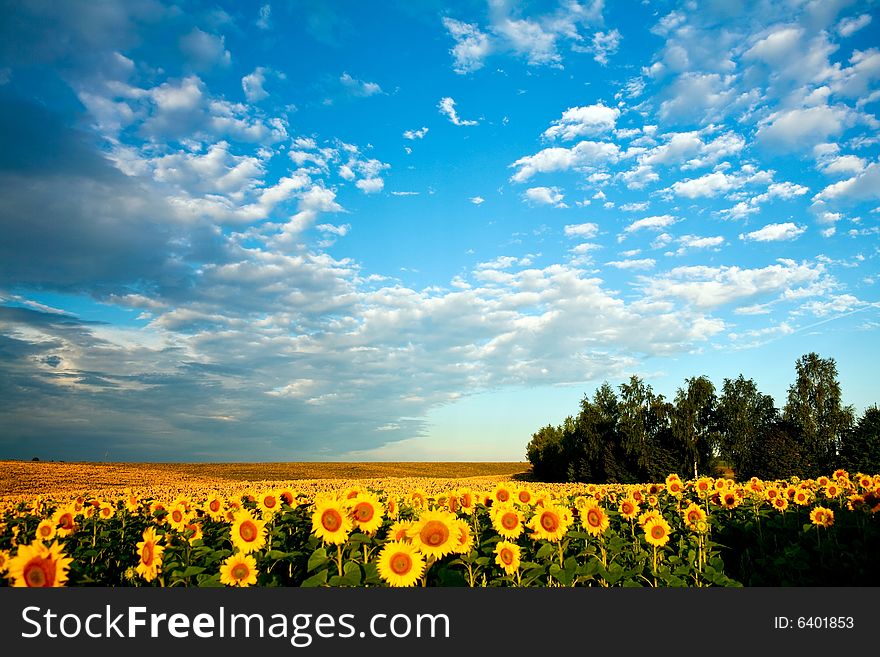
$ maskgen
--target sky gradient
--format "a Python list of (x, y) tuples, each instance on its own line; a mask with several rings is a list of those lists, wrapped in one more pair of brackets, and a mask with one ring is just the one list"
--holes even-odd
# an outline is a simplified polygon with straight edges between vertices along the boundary
[(812, 350), (836, 360), (845, 399), (858, 413), (879, 400), (880, 268), (880, 14), (877, 2), (824, 1), (736, 2), (391, 2), (166, 3), (159, 0), (58, 2), (0, 0), (0, 438), (0, 458), (175, 461), (342, 460), (523, 460), (531, 432), (576, 412), (580, 399), (606, 380), (615, 385), (637, 373), (669, 398), (688, 376), (707, 375), (717, 385), (742, 373), (782, 405), (798, 357)]

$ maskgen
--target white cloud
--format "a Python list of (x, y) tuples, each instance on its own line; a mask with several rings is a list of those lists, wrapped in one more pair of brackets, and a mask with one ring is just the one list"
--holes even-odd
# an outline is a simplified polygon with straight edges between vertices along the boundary
[(529, 65), (559, 65), (561, 59), (556, 47), (556, 36), (553, 32), (547, 31), (537, 22), (524, 19), (512, 19), (507, 16), (494, 22), (493, 27), (498, 34), (505, 38), (508, 44), (519, 54), (527, 55)]
[(271, 4), (265, 4), (260, 7), (258, 20), (255, 23), (258, 28), (262, 30), (266, 30), (270, 28), (271, 24)]
[(266, 73), (267, 69), (263, 67), (257, 67), (253, 72), (243, 77), (241, 81), (243, 90), (248, 101), (253, 102), (257, 102), (268, 97), (268, 92), (263, 88), (266, 80)]
[(527, 189), (524, 194), (524, 198), (531, 203), (542, 205), (550, 205), (557, 208), (564, 208), (569, 207), (563, 202), (564, 196), (558, 187), (537, 187)]
[(872, 21), (872, 16), (869, 14), (862, 14), (856, 17), (844, 18), (838, 23), (836, 27), (837, 32), (843, 37), (848, 37), (870, 24)]
[(642, 202), (633, 202), (624, 204), (620, 206), (621, 210), (629, 212), (640, 212), (646, 210), (649, 206), (649, 202), (646, 201)]
[(478, 206), (485, 202), (484, 198), (479, 196), (475, 196), (468, 199), (473, 204)]
[(578, 237), (584, 239), (589, 239), (594, 237), (598, 234), (599, 226), (594, 223), (584, 223), (580, 224), (572, 224), (564, 226), (564, 234), (568, 237)]
[(343, 86), (351, 95), (359, 97), (368, 97), (383, 93), (380, 85), (374, 82), (364, 81), (353, 78), (349, 73), (343, 72), (339, 79), (340, 82)]
[(479, 123), (475, 120), (466, 120), (459, 117), (455, 108), (455, 101), (450, 97), (443, 97), (438, 104), (439, 111), (444, 115), (456, 126), (473, 126)]
[(739, 235), (739, 239), (746, 241), (757, 241), (761, 242), (776, 241), (786, 241), (795, 239), (805, 232), (806, 228), (790, 222), (769, 224), (760, 229), (747, 233)]
[(814, 201), (835, 201), (839, 200), (848, 201), (870, 200), (880, 198), (880, 164), (875, 162), (867, 166), (861, 173), (848, 179), (831, 184), (814, 197)]
[(733, 109), (733, 102), (737, 96), (737, 92), (732, 86), (734, 80), (732, 76), (723, 76), (717, 73), (688, 72), (679, 76), (667, 91), (669, 98), (661, 102), (658, 114), (662, 121), (671, 124), (691, 123), (695, 121), (703, 123), (720, 119)]
[(559, 137), (566, 141), (583, 136), (593, 136), (612, 131), (620, 114), (620, 110), (616, 108), (610, 108), (601, 103), (594, 105), (570, 108), (563, 112), (562, 117), (554, 122), (544, 133), (544, 138), (551, 139)]
[(820, 281), (824, 270), (821, 264), (813, 265), (780, 258), (776, 264), (761, 268), (750, 269), (731, 266), (710, 267), (706, 266), (678, 267), (664, 275), (642, 279), (641, 284), (649, 297), (664, 298), (679, 298), (697, 308), (712, 308), (760, 295), (785, 294), (789, 297), (809, 290), (810, 286)]
[(800, 109), (778, 110), (761, 122), (756, 135), (759, 140), (768, 145), (784, 151), (809, 148), (818, 143), (827, 141), (828, 137), (840, 135), (848, 125), (852, 123), (852, 115), (846, 107), (825, 105)]
[(416, 130), (408, 130), (402, 133), (405, 139), (412, 140), (421, 139), (425, 137), (429, 130), (426, 126)]
[(593, 35), (592, 42), (592, 50), (594, 54), (594, 60), (605, 67), (608, 63), (608, 56), (617, 52), (620, 42), (622, 38), (620, 33), (616, 28), (606, 32), (597, 32)]
[(464, 74), (478, 70), (484, 66), (484, 60), (491, 50), (491, 44), (488, 36), (480, 31), (477, 25), (465, 23), (448, 17), (443, 17), (443, 24), (456, 43), (450, 51), (454, 60), (453, 70), (457, 73)]
[(524, 182), (537, 173), (545, 173), (565, 170), (592, 165), (602, 165), (606, 163), (616, 161), (619, 154), (619, 149), (614, 143), (589, 141), (582, 141), (571, 148), (556, 147), (544, 149), (533, 155), (521, 158), (509, 166), (519, 168), (510, 179), (515, 182)]
[(194, 27), (192, 31), (180, 38), (179, 42), (180, 48), (192, 67), (197, 70), (208, 70), (216, 66), (228, 66), (231, 62), (231, 54), (225, 47), (225, 37), (206, 33), (198, 28)]
[(701, 249), (717, 249), (725, 243), (725, 239), (721, 236), (715, 236), (703, 237), (692, 235), (684, 235), (678, 239), (679, 247), (674, 254), (681, 256), (690, 250)]
[(676, 218), (671, 215), (661, 215), (646, 217), (633, 222), (624, 229), (624, 233), (632, 233), (645, 229), (657, 231), (669, 226), (676, 222)]
[(829, 175), (848, 175), (861, 173), (867, 165), (867, 161), (863, 158), (858, 157), (854, 155), (844, 155), (830, 158), (822, 162), (820, 166), (822, 173)]
[(672, 189), (676, 195), (693, 199), (701, 197), (713, 197), (731, 190), (739, 186), (735, 178), (729, 176), (723, 172), (718, 171), (704, 175), (695, 179), (690, 179), (683, 181), (677, 181), (672, 185)]
[(611, 261), (604, 263), (607, 265), (619, 269), (650, 269), (654, 267), (656, 263), (654, 259), (647, 258), (645, 259), (630, 259), (619, 261)]
[(370, 194), (380, 192), (384, 187), (384, 180), (381, 178), (375, 177), (377, 178), (366, 178), (360, 179), (355, 182), (355, 186), (366, 194)]

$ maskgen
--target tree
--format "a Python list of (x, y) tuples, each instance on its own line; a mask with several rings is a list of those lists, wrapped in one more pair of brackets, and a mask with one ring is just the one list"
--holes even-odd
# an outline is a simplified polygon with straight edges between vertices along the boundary
[(715, 417), (715, 427), (720, 455), (734, 470), (739, 479), (744, 479), (755, 475), (756, 460), (755, 455), (760, 442), (770, 426), (778, 420), (779, 413), (771, 396), (760, 393), (754, 380), (744, 378), (741, 373), (736, 380), (725, 379), (722, 386), (722, 391), (717, 403)]
[(801, 445), (797, 438), (798, 427), (784, 420), (780, 420), (767, 427), (764, 431), (754, 451), (753, 476), (768, 480), (783, 479), (802, 472)]
[(853, 473), (859, 472), (870, 474), (880, 472), (880, 408), (876, 405), (867, 408), (855, 427), (844, 436), (841, 447), (839, 465)]
[(714, 420), (716, 398), (714, 384), (705, 376), (686, 378), (686, 388), (678, 388), (671, 420), (673, 437), (684, 454), (685, 460), (680, 466), (682, 470), (693, 473), (695, 480), (701, 471), (706, 471), (715, 441)]
[(784, 419), (795, 426), (800, 436), (803, 476), (814, 477), (834, 467), (843, 436), (852, 426), (854, 418), (853, 407), (843, 407), (840, 385), (837, 380), (837, 369), (834, 359), (824, 359), (812, 352), (801, 357), (796, 363), (797, 380), (789, 387), (788, 398), (783, 415)]
[(527, 449), (527, 459), (532, 465), (534, 475), (538, 480), (551, 482), (556, 481), (561, 482), (566, 481), (567, 469), (567, 464), (562, 446), (562, 439), (563, 431), (561, 427), (555, 427), (549, 424), (533, 434)]

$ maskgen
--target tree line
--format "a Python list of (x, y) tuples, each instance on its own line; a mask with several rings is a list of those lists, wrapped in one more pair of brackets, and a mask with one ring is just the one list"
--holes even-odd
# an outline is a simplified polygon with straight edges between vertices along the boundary
[(736, 379), (725, 379), (719, 392), (707, 376), (689, 377), (669, 401), (636, 375), (615, 389), (606, 381), (591, 396), (584, 395), (577, 416), (568, 416), (560, 426), (546, 425), (533, 434), (527, 448), (527, 458), (537, 479), (550, 482), (634, 483), (663, 480), (670, 472), (688, 478), (715, 473), (713, 468), (721, 462), (734, 471), (736, 479), (777, 479), (791, 476), (816, 477), (842, 467), (854, 472), (880, 473), (880, 408), (871, 405), (857, 421), (853, 407), (843, 405), (835, 360), (810, 353), (796, 360), (796, 380), (789, 388), (784, 408), (777, 408), (772, 397), (759, 391), (755, 381), (740, 374)]

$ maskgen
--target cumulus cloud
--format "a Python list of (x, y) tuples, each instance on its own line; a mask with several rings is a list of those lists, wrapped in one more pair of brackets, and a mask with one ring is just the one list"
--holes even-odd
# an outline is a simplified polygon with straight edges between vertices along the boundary
[(353, 77), (348, 72), (343, 72), (339, 79), (339, 81), (349, 94), (356, 97), (369, 97), (383, 93), (380, 85), (374, 82), (360, 80)]
[(836, 26), (837, 32), (843, 37), (848, 37), (867, 26), (872, 22), (872, 16), (869, 14), (861, 14), (861, 15), (842, 19)]
[(690, 179), (682, 181), (676, 181), (671, 188), (676, 195), (693, 199), (703, 197), (713, 197), (726, 192), (738, 186), (736, 179), (720, 171), (716, 171), (694, 179)]
[(491, 50), (489, 37), (478, 29), (477, 25), (462, 22), (445, 16), (442, 23), (450, 35), (455, 41), (455, 45), (450, 51), (453, 57), (454, 63), (453, 69), (456, 73), (465, 74), (478, 70), (484, 66), (484, 60)]
[(267, 74), (272, 71), (264, 67), (256, 67), (253, 72), (243, 77), (241, 81), (243, 90), (248, 101), (253, 102), (258, 102), (268, 97), (269, 93), (265, 90), (264, 86), (266, 82)]
[(484, 203), (485, 201), (484, 197), (479, 196), (475, 196), (468, 199), (473, 204), (478, 206)]
[(571, 224), (564, 226), (564, 234), (568, 237), (576, 237), (584, 239), (589, 239), (595, 237), (598, 233), (599, 227), (596, 223), (587, 222), (589, 223), (575, 224)]
[(196, 70), (208, 70), (216, 66), (228, 66), (231, 62), (231, 54), (225, 47), (225, 38), (221, 35), (209, 34), (196, 27), (187, 34), (180, 38), (179, 44), (182, 52), (186, 57), (190, 65)]
[(445, 97), (440, 100), (438, 107), (441, 113), (448, 118), (450, 122), (457, 126), (473, 126), (478, 124), (478, 121), (474, 120), (469, 120), (460, 118), (455, 108), (455, 101), (450, 97)]
[(423, 127), (416, 130), (407, 130), (403, 132), (403, 136), (405, 139), (412, 140), (420, 139), (424, 138), (429, 131), (428, 127)]
[(606, 142), (582, 141), (570, 148), (554, 147), (544, 149), (533, 155), (522, 157), (509, 166), (518, 169), (510, 179), (515, 182), (524, 182), (538, 173), (545, 173), (589, 166), (602, 166), (610, 162), (616, 161), (619, 155), (619, 149), (616, 144)]
[(594, 60), (605, 67), (608, 63), (608, 56), (616, 53), (619, 47), (622, 36), (616, 28), (606, 32), (596, 32), (592, 38), (592, 50), (594, 54)]
[(537, 187), (527, 189), (522, 196), (530, 203), (540, 205), (549, 205), (558, 208), (565, 208), (569, 207), (564, 202), (564, 195), (558, 187)]
[(741, 233), (738, 238), (745, 241), (756, 241), (760, 242), (777, 241), (787, 241), (796, 239), (806, 231), (806, 228), (791, 222), (769, 224), (760, 229), (747, 233)]
[(850, 111), (844, 107), (833, 107), (825, 105), (815, 107), (781, 110), (773, 113), (762, 122), (756, 134), (759, 141), (776, 148), (786, 151), (809, 148), (818, 143), (826, 141), (829, 137), (841, 135), (847, 125), (853, 123)]
[(676, 218), (671, 215), (657, 215), (643, 218), (635, 221), (630, 224), (624, 229), (624, 233), (633, 233), (645, 229), (658, 231), (671, 225), (676, 222)]
[(593, 105), (569, 108), (563, 113), (561, 118), (553, 122), (553, 125), (544, 132), (544, 137), (548, 139), (560, 138), (564, 140), (570, 140), (584, 136), (594, 136), (613, 131), (621, 110), (615, 108), (610, 108), (601, 103)]
[(814, 201), (853, 201), (868, 200), (880, 198), (880, 165), (871, 162), (860, 174), (829, 185), (814, 197)]

